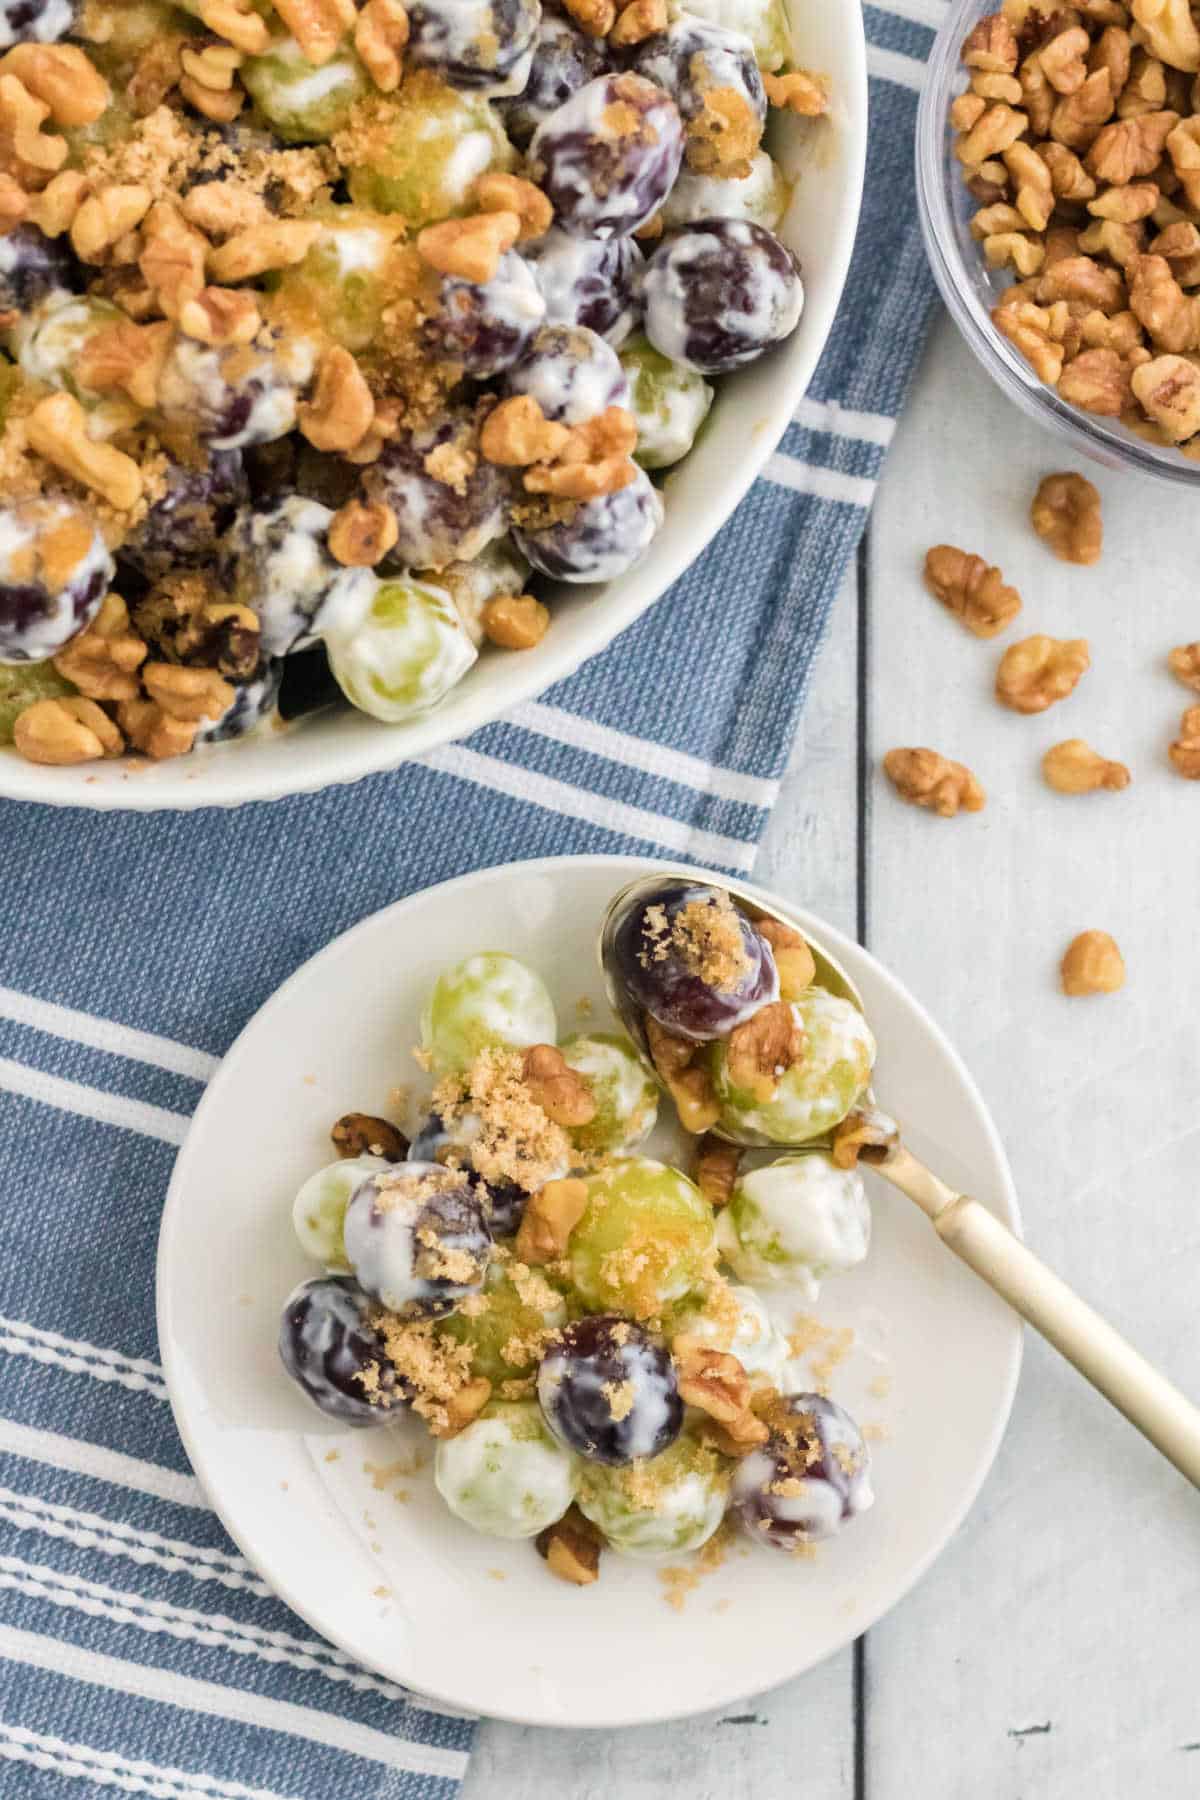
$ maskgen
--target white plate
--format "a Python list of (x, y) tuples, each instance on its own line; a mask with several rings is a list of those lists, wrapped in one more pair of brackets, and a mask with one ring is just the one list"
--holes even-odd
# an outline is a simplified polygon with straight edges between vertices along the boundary
[[(388, 1429), (358, 1433), (326, 1425), (284, 1379), (274, 1348), (279, 1312), (291, 1285), (312, 1272), (290, 1232), (291, 1197), (303, 1179), (329, 1159), (328, 1125), (347, 1109), (386, 1112), (392, 1087), (420, 1077), (408, 1053), (432, 973), (473, 949), (502, 948), (530, 961), (544, 974), (560, 1008), (560, 1030), (579, 1028), (576, 999), (589, 996), (599, 1025), (606, 1015), (593, 942), (607, 898), (647, 863), (632, 858), (579, 856), (485, 870), (416, 895), (364, 921), (302, 967), (257, 1014), (229, 1052), (200, 1105), (175, 1169), (159, 1240), (158, 1325), (167, 1379), (183, 1442), (207, 1494), (246, 1556), (291, 1607), (342, 1649), (395, 1681), (472, 1710), (532, 1724), (614, 1726), (661, 1720), (735, 1702), (805, 1670), (872, 1625), (923, 1573), (962, 1520), (990, 1466), (1007, 1419), (1021, 1358), (1016, 1319), (947, 1252), (912, 1206), (874, 1183), (875, 1244), (865, 1265), (828, 1285), (813, 1312), (827, 1325), (854, 1328), (855, 1347), (833, 1375), (832, 1394), (887, 1435), (874, 1445), (877, 1505), (809, 1561), (792, 1562), (759, 1547), (732, 1556), (672, 1610), (654, 1567), (605, 1556), (600, 1583), (582, 1592), (549, 1578), (531, 1546), (477, 1536), (444, 1509), (425, 1470), (403, 1483), (407, 1502), (376, 1488), (372, 1472), (402, 1455)], [(1018, 1211), (1004, 1155), (978, 1092), (952, 1049), (914, 1000), (870, 957), (828, 927), (792, 912), (831, 945), (861, 989), (880, 1044), (877, 1090), (921, 1155), (1015, 1226)]]
[(830, 118), (810, 125), (783, 114), (772, 119), (772, 146), (797, 184), (780, 234), (801, 258), (807, 302), (800, 326), (784, 346), (723, 383), (702, 441), (667, 481), (667, 521), (647, 556), (632, 573), (611, 585), (557, 589), (552, 627), (538, 648), (518, 655), (493, 651), (484, 655), (436, 711), (403, 725), (384, 725), (350, 709), (321, 715), (288, 732), (269, 732), (239, 744), (211, 747), (172, 761), (132, 766), (123, 760), (65, 768), (44, 768), (0, 749), (0, 796), (101, 809), (151, 810), (235, 805), (352, 781), (469, 734), (568, 675), (644, 612), (682, 574), (724, 523), (765, 465), (808, 387), (829, 335), (847, 275), (856, 232), (865, 163), (868, 107), (864, 26), (859, 0), (789, 0), (797, 64), (828, 75), (833, 106)]

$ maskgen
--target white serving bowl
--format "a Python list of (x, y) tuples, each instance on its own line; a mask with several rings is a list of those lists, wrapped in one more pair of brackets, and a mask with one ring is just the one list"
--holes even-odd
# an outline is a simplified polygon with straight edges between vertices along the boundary
[(828, 339), (846, 279), (857, 228), (866, 152), (867, 94), (864, 27), (859, 0), (790, 0), (796, 61), (829, 77), (832, 115), (812, 125), (777, 114), (772, 125), (771, 147), (796, 185), (780, 234), (802, 260), (807, 302), (800, 326), (787, 343), (742, 373), (724, 379), (702, 440), (666, 482), (667, 521), (647, 556), (630, 575), (609, 586), (561, 587), (552, 598), (552, 625), (541, 644), (527, 653), (487, 652), (435, 711), (403, 725), (386, 725), (349, 709), (322, 714), (292, 727), (156, 764), (120, 761), (55, 769), (26, 762), (14, 751), (0, 752), (0, 796), (51, 804), (141, 811), (239, 805), (357, 780), (475, 731), (570, 674), (662, 596), (724, 524), (773, 452), (809, 383)]

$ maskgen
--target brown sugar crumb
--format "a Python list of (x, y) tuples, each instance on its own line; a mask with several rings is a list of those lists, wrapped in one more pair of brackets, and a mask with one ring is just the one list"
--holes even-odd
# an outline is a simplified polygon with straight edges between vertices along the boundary
[(449, 487), (460, 497), (466, 494), (469, 480), (477, 465), (478, 459), (477, 453), (466, 445), (460, 438), (437, 446), (424, 457), (424, 469), (436, 481)]
[(521, 1077), (523, 1058), (521, 1053), (489, 1047), (475, 1060), (464, 1083), (443, 1082), (435, 1089), (434, 1106), (446, 1119), (465, 1111), (473, 1112), (481, 1122), (480, 1134), (472, 1146), (472, 1166), (486, 1182), (512, 1181), (532, 1193), (556, 1178), (571, 1160), (569, 1142), (563, 1129), (551, 1121), (533, 1099)]
[(883, 1442), (890, 1436), (885, 1425), (877, 1422), (868, 1422), (862, 1426), (862, 1437), (868, 1442)]
[(793, 1357), (808, 1357), (814, 1389), (818, 1393), (827, 1394), (833, 1375), (853, 1349), (856, 1335), (851, 1327), (828, 1327), (809, 1315), (797, 1315), (793, 1322), (793, 1330), (788, 1335), (789, 1348)]
[(874, 1378), (869, 1385), (868, 1391), (872, 1397), (882, 1399), (888, 1397), (892, 1389), (892, 1379), (890, 1375), (884, 1374)]
[(722, 989), (733, 988), (749, 969), (749, 961), (744, 945), (740, 917), (727, 895), (723, 894), (716, 900), (694, 900), (682, 907), (673, 920), (670, 934), (673, 947), (685, 966), (707, 984)]
[(386, 1492), (398, 1478), (411, 1478), (424, 1464), (425, 1458), (423, 1452), (417, 1451), (411, 1455), (402, 1457), (383, 1465), (377, 1465), (369, 1461), (363, 1462), (363, 1471), (371, 1477), (373, 1489), (378, 1492)]
[(593, 1015), (594, 1009), (592, 1000), (584, 994), (575, 1001), (575, 1010), (580, 1017), (587, 1018)]
[(327, 1452), (324, 1459), (327, 1463), (331, 1463), (339, 1459), (340, 1453), (336, 1448)]
[[(664, 1567), (659, 1572), (659, 1580), (666, 1591), (663, 1596), (666, 1603), (677, 1611), (682, 1611), (686, 1605), (688, 1595), (696, 1590), (704, 1579), (722, 1567), (730, 1551), (735, 1529), (727, 1518), (697, 1552), (689, 1564)], [(728, 1602), (718, 1603), (725, 1607)]]
[(208, 140), (181, 112), (163, 103), (137, 122), (112, 145), (92, 144), (83, 151), (84, 172), (95, 189), (121, 185), (146, 186), (154, 200), (173, 199), (201, 165)]
[(489, 1578), (500, 1583), (508, 1579), (507, 1571), (497, 1568), (488, 1568), (487, 1573)]
[(608, 1402), (611, 1418), (618, 1422), (628, 1417), (634, 1407), (635, 1395), (634, 1384), (630, 1379), (620, 1382), (609, 1382), (602, 1385), (602, 1393)]
[[(373, 1320), (382, 1338), (387, 1359), (405, 1386), (413, 1392), (412, 1407), (432, 1428), (446, 1430), (452, 1422), (449, 1404), (472, 1380), (471, 1368), (472, 1354), (470, 1346), (438, 1336), (429, 1320), (407, 1321), (385, 1312)], [(379, 1374), (377, 1370), (365, 1372), (360, 1378), (370, 1397), (372, 1390), (367, 1375), (374, 1374), (376, 1388)]]
[(384, 1599), (391, 1597), (392, 1592), (391, 1588), (385, 1585), (378, 1585), (372, 1591), (373, 1597)]

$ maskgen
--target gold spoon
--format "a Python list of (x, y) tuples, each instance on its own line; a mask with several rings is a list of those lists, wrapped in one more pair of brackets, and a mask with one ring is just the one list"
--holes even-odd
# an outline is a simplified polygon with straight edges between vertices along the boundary
[[(1193, 1484), (1200, 1487), (1200, 1410), (1042, 1262), (982, 1204), (948, 1186), (904, 1146), (899, 1125), (882, 1113), (866, 1114), (871, 1141), (862, 1145), (858, 1156), (921, 1208), (944, 1243), (1067, 1359)], [(632, 906), (651, 899), (668, 879), (687, 879), (724, 890), (750, 920), (772, 919), (803, 936), (815, 959), (817, 984), (847, 999), (866, 1014), (860, 993), (838, 961), (785, 913), (766, 905), (760, 895), (734, 882), (691, 869), (668, 866), (628, 884), (611, 901), (600, 933), (600, 962), (610, 1002), (656, 1079), (639, 1010), (628, 998), (615, 963), (614, 940), (618, 924)], [(829, 1135), (802, 1143), (770, 1145), (774, 1150), (831, 1148)], [(732, 1132), (717, 1126), (714, 1133), (733, 1143), (741, 1142)]]

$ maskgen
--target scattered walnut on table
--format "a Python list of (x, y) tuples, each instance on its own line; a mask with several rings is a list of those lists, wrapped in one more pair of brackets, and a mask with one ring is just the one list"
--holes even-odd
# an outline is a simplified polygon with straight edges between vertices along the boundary
[(1183, 714), (1178, 738), (1170, 745), (1169, 754), (1172, 765), (1177, 773), (1189, 780), (1200, 780), (1200, 706), (1193, 706)]
[(1187, 645), (1176, 647), (1170, 653), (1168, 662), (1171, 673), (1185, 686), (1200, 691), (1200, 642), (1194, 642)]
[(1000, 568), (987, 565), (983, 558), (942, 543), (927, 551), (924, 567), (926, 585), (932, 595), (977, 636), (989, 638), (1004, 630), (1021, 609), (1020, 594), (1004, 583)]
[(1045, 780), (1050, 787), (1061, 793), (1078, 794), (1102, 790), (1121, 791), (1130, 785), (1131, 776), (1128, 768), (1122, 763), (1105, 759), (1083, 740), (1077, 738), (1064, 741), (1050, 748), (1043, 756), (1042, 767)]
[(1101, 502), (1098, 490), (1086, 477), (1073, 472), (1061, 472), (1046, 476), (1040, 482), (1031, 507), (1033, 529), (1053, 553), (1065, 561), (1086, 566), (1094, 565), (1100, 559), (1103, 539)]
[(1087, 640), (1059, 640), (1043, 634), (1036, 634), (1009, 647), (1003, 655), (996, 676), (995, 692), (998, 700), (1013, 710), (1026, 714), (1038, 713), (1069, 696), (1090, 665)]
[(1108, 933), (1092, 929), (1079, 934), (1068, 947), (1062, 959), (1060, 970), (1062, 992), (1073, 997), (1115, 992), (1123, 986), (1125, 978), (1124, 962), (1115, 940)]
[(969, 768), (927, 747), (890, 749), (883, 759), (884, 770), (902, 799), (947, 818), (956, 816), (960, 810), (973, 813), (981, 811), (986, 803), (985, 792)]

